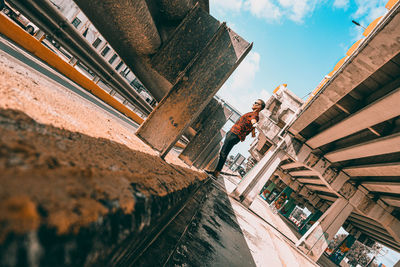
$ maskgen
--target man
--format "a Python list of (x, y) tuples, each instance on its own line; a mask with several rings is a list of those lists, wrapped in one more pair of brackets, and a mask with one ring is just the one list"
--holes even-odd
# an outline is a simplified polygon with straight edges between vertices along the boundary
[(252, 131), (252, 137), (255, 137), (255, 128), (259, 120), (259, 112), (265, 108), (265, 102), (259, 98), (253, 105), (252, 108), (253, 111), (245, 114), (239, 118), (239, 120), (234, 124), (230, 130), (226, 135), (224, 143), (220, 152), (219, 160), (216, 168), (212, 174), (216, 177), (218, 177), (226, 160), (229, 153), (235, 144), (236, 145), (239, 141), (244, 141), (247, 135)]

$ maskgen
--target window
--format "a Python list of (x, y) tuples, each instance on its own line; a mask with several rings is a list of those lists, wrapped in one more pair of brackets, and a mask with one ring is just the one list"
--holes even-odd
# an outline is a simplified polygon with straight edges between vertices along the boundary
[(122, 67), (123, 63), (123, 61), (122, 61), (116, 66), (115, 70), (117, 71)]
[(88, 33), (88, 29), (87, 27), (83, 34), (84, 37), (86, 37)]
[(117, 57), (117, 54), (115, 54), (110, 58), (109, 63), (112, 64), (113, 64), (113, 63)]
[(100, 38), (98, 38), (92, 43), (94, 44), (92, 44), (94, 48), (97, 48), (101, 42), (102, 42)]
[(79, 28), (77, 27), (81, 24), (81, 20), (80, 19), (76, 17), (77, 18), (74, 18), (73, 22), (72, 20), (72, 24), (75, 28)]
[(104, 58), (110, 50), (110, 47), (108, 46), (106, 46), (101, 53), (101, 54)]

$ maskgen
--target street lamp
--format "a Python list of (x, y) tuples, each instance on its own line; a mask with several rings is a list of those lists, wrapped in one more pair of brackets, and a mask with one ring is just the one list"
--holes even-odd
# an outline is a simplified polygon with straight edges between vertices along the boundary
[(358, 22), (354, 20), (352, 20), (352, 24), (353, 23), (356, 25), (362, 27), (364, 30), (367, 29)]

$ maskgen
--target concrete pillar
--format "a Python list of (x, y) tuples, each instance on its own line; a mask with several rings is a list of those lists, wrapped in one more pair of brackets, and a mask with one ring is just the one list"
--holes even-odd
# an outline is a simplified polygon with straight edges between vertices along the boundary
[(315, 261), (317, 261), (327, 247), (330, 240), (332, 240), (335, 235), (340, 228), (346, 220), (353, 210), (353, 206), (344, 198), (339, 198), (330, 207), (318, 220), (302, 237), (296, 244), (302, 251)]
[[(193, 138), (188, 144), (179, 156), (187, 165), (192, 166), (196, 159), (204, 149), (210, 142), (223, 126), (229, 118), (232, 112), (219, 103), (216, 99), (212, 99), (210, 102), (212, 106), (217, 106), (213, 113), (209, 113), (207, 119), (202, 123), (202, 127), (198, 130), (196, 134)], [(200, 116), (205, 117), (204, 113), (210, 112), (209, 104)]]
[(221, 144), (220, 146), (221, 141), (225, 135), (226, 133), (222, 130), (221, 129), (205, 147), (201, 153), (200, 153), (194, 161), (192, 165), (199, 169), (205, 168), (204, 167), (208, 162), (204, 163), (209, 157), (211, 153), (214, 157), (214, 151), (217, 146), (218, 148), (218, 152), (217, 150), (216, 155), (218, 155)]
[(221, 144), (219, 144), (214, 147), (214, 148), (205, 159), (199, 167), (202, 169), (210, 170), (214, 170), (216, 168), (211, 168), (212, 162), (217, 161), (218, 161), (219, 157), (219, 152), (221, 148)]
[(205, 169), (208, 169), (213, 170), (217, 167), (218, 161), (218, 156), (215, 156), (205, 167)]
[[(154, 149), (159, 152), (161, 157), (165, 157), (184, 131), (195, 119), (198, 116), (215, 94), (252, 48), (252, 45), (247, 42), (222, 23), (204, 48), (182, 69), (178, 71), (179, 75), (173, 87), (153, 111), (136, 132), (137, 136)], [(174, 50), (166, 51), (165, 59), (168, 59), (177, 52), (180, 46), (176, 46)], [(172, 40), (167, 44), (178, 43), (179, 45), (179, 40)], [(178, 30), (186, 31), (185, 27), (179, 27)], [(182, 36), (175, 32), (176, 38), (181, 38)], [(187, 38), (194, 38), (188, 34)], [(199, 24), (199, 27), (204, 25)]]
[(237, 187), (231, 194), (236, 200), (242, 201), (244, 205), (250, 206), (253, 201), (269, 178), (273, 175), (280, 163), (283, 159), (285, 155), (285, 152), (275, 146), (267, 152), (267, 153), (246, 175), (242, 180)]

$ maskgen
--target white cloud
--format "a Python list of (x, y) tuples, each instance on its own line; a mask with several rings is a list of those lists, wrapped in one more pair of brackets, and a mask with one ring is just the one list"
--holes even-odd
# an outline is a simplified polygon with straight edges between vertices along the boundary
[(353, 15), (353, 17), (357, 19), (362, 18), (369, 19), (371, 23), (373, 19), (384, 14), (386, 10), (385, 7), (384, 7), (387, 1), (385, 0), (371, 0), (367, 1), (361, 0), (356, 0), (357, 8), (358, 6), (357, 10)]
[[(372, 21), (381, 16), (385, 14), (388, 11), (385, 7), (387, 0), (372, 0), (366, 1), (360, 0), (356, 0), (357, 8), (356, 12), (351, 16), (364, 27), (367, 27)], [(363, 37), (362, 34), (364, 30), (362, 27), (353, 26), (351, 30), (351, 34), (354, 38), (353, 39), (354, 41), (359, 39)]]
[(269, 0), (248, 0), (244, 3), (244, 7), (249, 11), (255, 16), (259, 18), (261, 18), (269, 20), (269, 21), (278, 20), (282, 17), (282, 13), (279, 7), (271, 1)]
[(279, 0), (279, 2), (284, 9), (285, 7), (285, 12), (289, 17), (292, 20), (299, 23), (303, 22), (303, 19), (314, 11), (316, 4), (320, 1), (316, 0)]
[(347, 9), (349, 6), (349, 0), (335, 0), (333, 4), (334, 7), (337, 8)]
[[(228, 12), (236, 12), (247, 11), (257, 18), (264, 19), (268, 22), (278, 22), (284, 19), (289, 19), (298, 23), (302, 23), (305, 17), (309, 16), (314, 10), (316, 5), (325, 0), (211, 0), (210, 4), (212, 8), (216, 10), (217, 13), (224, 14)], [(339, 2), (344, 0), (335, 0)]]
[(239, 110), (240, 112), (245, 113), (251, 111), (252, 104), (256, 99), (260, 98), (264, 100), (268, 99), (270, 95), (267, 90), (260, 88), (256, 88), (254, 84), (255, 76), (259, 69), (260, 59), (261, 61), (260, 55), (256, 52), (250, 52), (248, 55), (238, 67), (232, 75), (220, 90), (219, 89), (218, 95)]
[(211, 7), (216, 9), (217, 11), (221, 13), (230, 12), (240, 12), (241, 9), (243, 5), (243, 0), (210, 0), (210, 5)]

